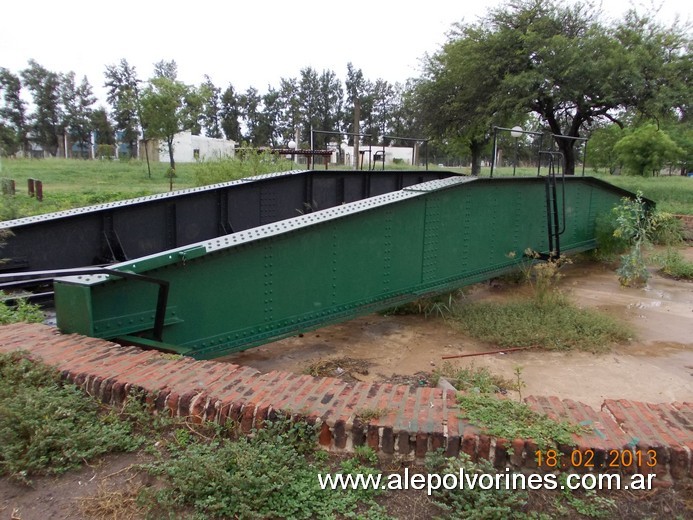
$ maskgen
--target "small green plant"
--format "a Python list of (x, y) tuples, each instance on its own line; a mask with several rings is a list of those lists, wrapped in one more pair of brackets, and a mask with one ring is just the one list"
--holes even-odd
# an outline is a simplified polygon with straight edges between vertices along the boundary
[(458, 396), (458, 402), (463, 411), (463, 417), (480, 427), (490, 434), (499, 437), (508, 439), (523, 438), (531, 438), (542, 448), (558, 444), (573, 445), (572, 434), (582, 432), (583, 428), (564, 421), (556, 421), (534, 411), (526, 404), (499, 398), (489, 394), (472, 394)]
[(527, 386), (522, 377), (522, 367), (518, 365), (514, 367), (515, 381), (515, 388), (519, 395), (518, 400), (522, 403), (522, 389)]
[(604, 497), (599, 496), (594, 490), (588, 490), (578, 494), (567, 486), (567, 474), (563, 473), (559, 475), (559, 480), (561, 492), (560, 497), (556, 504), (557, 512), (564, 515), (568, 513), (560, 502), (560, 499), (564, 501), (576, 512), (581, 515), (591, 518), (608, 518), (612, 517), (615, 507), (614, 500)]
[(26, 299), (20, 298), (16, 299), (12, 298), (15, 302), (14, 306), (6, 303), (7, 295), (0, 290), (0, 325), (22, 322), (37, 323), (41, 323), (45, 318), (41, 308), (26, 301)]
[[(526, 279), (532, 288), (535, 301), (541, 306), (553, 304), (560, 300), (561, 296), (556, 286), (559, 281), (563, 276), (560, 272), (562, 266), (572, 264), (571, 260), (562, 255), (557, 258), (551, 258), (544, 262), (533, 262), (525, 265), (524, 269), (526, 274)], [(525, 257), (535, 261), (540, 258), (539, 253), (529, 248), (524, 251)]]
[(625, 254), (621, 256), (621, 263), (617, 271), (621, 285), (638, 287), (646, 284), (649, 278), (649, 274), (642, 250), (649, 244), (649, 237), (654, 227), (654, 220), (643, 199), (642, 192), (638, 191), (635, 199), (624, 197), (619, 205), (612, 209), (617, 223), (613, 236), (626, 240), (630, 245), (630, 250)]

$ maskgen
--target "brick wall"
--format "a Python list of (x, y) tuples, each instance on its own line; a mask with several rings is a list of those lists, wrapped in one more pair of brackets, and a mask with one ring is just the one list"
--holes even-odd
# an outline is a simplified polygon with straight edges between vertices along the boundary
[[(462, 418), (453, 392), (433, 388), (373, 383), (349, 383), (333, 378), (321, 378), (278, 371), (262, 374), (251, 368), (211, 361), (200, 361), (132, 347), (123, 347), (103, 340), (74, 335), (60, 335), (54, 328), (36, 324), (18, 324), (0, 327), (0, 351), (26, 350), (31, 356), (57, 368), (63, 376), (106, 403), (121, 404), (133, 390), (142, 392), (157, 411), (200, 421), (237, 422), (245, 433), (279, 414), (290, 415), (319, 426), (318, 441), (323, 448), (335, 451), (350, 451), (355, 446), (366, 444), (385, 456), (399, 455), (409, 459), (422, 459), (430, 450), (443, 449), (449, 457), (465, 452), (475, 459), (490, 459), (496, 467), (537, 469), (536, 444), (530, 439), (498, 439), (490, 437)], [(665, 486), (675, 480), (693, 478), (693, 403), (650, 404), (626, 400), (606, 400), (599, 411), (579, 402), (551, 397), (528, 397), (526, 401), (533, 409), (558, 419), (565, 419), (591, 427), (591, 433), (574, 437), (575, 446), (562, 446), (563, 462), (569, 465), (572, 450), (593, 451), (598, 461), (608, 459), (610, 450), (655, 450), (658, 466), (650, 469), (643, 460), (640, 467), (631, 466), (623, 471), (648, 473), (656, 470), (658, 483)], [(385, 410), (378, 418), (363, 422), (358, 416), (366, 410)]]

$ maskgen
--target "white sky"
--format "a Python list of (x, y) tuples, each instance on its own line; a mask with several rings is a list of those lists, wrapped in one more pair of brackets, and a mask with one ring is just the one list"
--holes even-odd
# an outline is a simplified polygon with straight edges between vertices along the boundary
[[(123, 58), (136, 67), (140, 79), (149, 79), (154, 63), (163, 59), (177, 61), (180, 80), (198, 85), (207, 73), (222, 90), (231, 82), (238, 92), (254, 85), (263, 94), (269, 84), (278, 88), (280, 77), (298, 77), (301, 68), (311, 66), (317, 70), (332, 69), (344, 81), (348, 61), (362, 69), (367, 80), (382, 78), (392, 83), (418, 76), (420, 60), (425, 54), (435, 52), (445, 40), (445, 34), (453, 23), (464, 20), (472, 23), (502, 0), (430, 0), (411, 2), (404, 0), (345, 0), (334, 2), (310, 0), (282, 1), (194, 0), (190, 2), (151, 0), (120, 0), (113, 2), (86, 0), (31, 0), (3, 2), (0, 21), (0, 65), (18, 74), (32, 58), (53, 72), (75, 72), (78, 81), (87, 76), (101, 102), (105, 103), (104, 72), (106, 64), (116, 64)], [(661, 6), (658, 17), (662, 22), (671, 23), (677, 13), (683, 22), (693, 20), (693, 2), (682, 0), (654, 0)], [(602, 5), (606, 15), (619, 18), (632, 4), (640, 9), (652, 5), (651, 0), (603, 0)]]

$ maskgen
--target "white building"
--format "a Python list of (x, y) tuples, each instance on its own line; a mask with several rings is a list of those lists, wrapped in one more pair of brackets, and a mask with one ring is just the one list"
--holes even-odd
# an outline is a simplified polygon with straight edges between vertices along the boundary
[[(189, 131), (184, 131), (175, 135), (173, 143), (174, 159), (176, 163), (190, 163), (199, 160), (211, 160), (226, 157), (233, 157), (236, 143), (232, 140), (211, 138), (198, 135), (194, 135)], [(169, 151), (167, 142), (159, 141), (158, 152), (158, 158), (160, 162), (169, 162)]]

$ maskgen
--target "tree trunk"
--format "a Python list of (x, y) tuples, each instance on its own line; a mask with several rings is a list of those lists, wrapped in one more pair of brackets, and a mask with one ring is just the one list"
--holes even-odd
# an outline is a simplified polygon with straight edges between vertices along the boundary
[(484, 145), (484, 141), (474, 140), (470, 140), (471, 162), (471, 176), (479, 176), (481, 172), (481, 162), (482, 152)]
[(175, 171), (174, 148), (173, 143), (173, 136), (169, 136), (167, 140), (168, 142), (168, 149), (169, 153), (170, 167), (172, 171), (170, 173), (172, 176)]
[(563, 170), (566, 175), (575, 175), (575, 164), (576, 160), (575, 153), (575, 140), (557, 137), (556, 142), (560, 151), (563, 155)]

